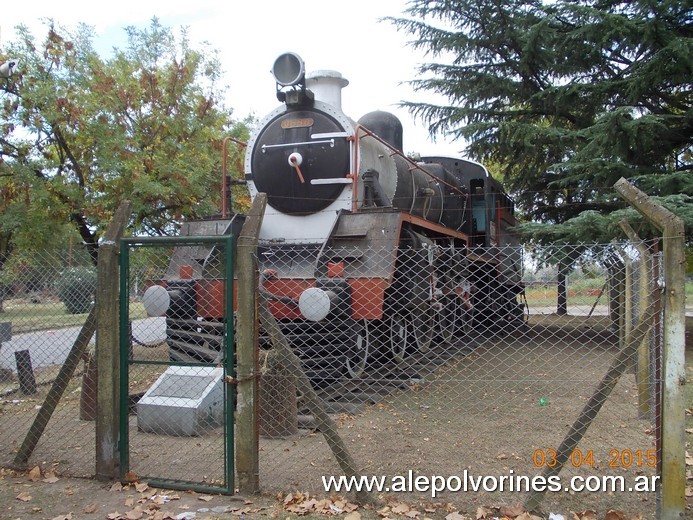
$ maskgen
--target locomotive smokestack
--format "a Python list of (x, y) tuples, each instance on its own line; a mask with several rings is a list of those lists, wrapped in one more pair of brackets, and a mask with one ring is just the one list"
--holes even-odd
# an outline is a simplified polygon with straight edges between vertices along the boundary
[(349, 83), (347, 79), (343, 78), (342, 74), (336, 71), (330, 70), (318, 70), (306, 74), (306, 87), (313, 92), (316, 100), (329, 104), (341, 110), (341, 90)]

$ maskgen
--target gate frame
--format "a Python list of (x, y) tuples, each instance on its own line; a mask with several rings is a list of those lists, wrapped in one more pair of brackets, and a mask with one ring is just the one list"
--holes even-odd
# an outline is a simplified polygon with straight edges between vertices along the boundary
[(129, 276), (130, 272), (129, 255), (129, 247), (154, 247), (206, 245), (213, 245), (221, 247), (225, 254), (223, 277), (225, 281), (224, 316), (224, 347), (226, 351), (225, 360), (222, 367), (224, 371), (224, 462), (224, 486), (207, 485), (194, 482), (162, 478), (142, 477), (152, 486), (165, 488), (219, 493), (231, 495), (235, 492), (234, 435), (235, 386), (233, 386), (235, 366), (233, 304), (233, 292), (234, 237), (230, 235), (219, 236), (160, 237), (123, 238), (120, 242), (120, 297), (119, 320), (120, 342), (120, 406), (119, 429), (121, 449), (119, 471), (121, 480), (125, 481), (129, 472), (129, 365), (134, 364), (155, 364), (171, 366), (209, 366), (209, 363), (197, 363), (142, 361), (131, 361), (129, 354)]

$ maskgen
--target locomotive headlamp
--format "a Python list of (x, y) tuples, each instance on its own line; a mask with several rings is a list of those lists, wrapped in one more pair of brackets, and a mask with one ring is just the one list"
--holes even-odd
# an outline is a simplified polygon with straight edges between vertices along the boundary
[(276, 94), (278, 100), (292, 106), (304, 106), (312, 104), (314, 97), (312, 92), (306, 89), (305, 68), (305, 64), (297, 53), (288, 52), (279, 56), (275, 61), (272, 68), (272, 73), (276, 82)]
[(169, 293), (163, 286), (157, 285), (153, 285), (145, 291), (142, 299), (143, 305), (149, 317), (159, 317), (164, 315), (170, 306), (171, 300)]
[(299, 309), (305, 318), (315, 322), (320, 321), (328, 315), (332, 307), (332, 301), (337, 297), (333, 291), (328, 291), (315, 287), (307, 289), (301, 293), (298, 303)]
[(304, 82), (305, 74), (305, 66), (303, 61), (299, 55), (290, 51), (279, 56), (275, 61), (272, 68), (272, 73), (278, 85), (285, 86), (294, 86)]

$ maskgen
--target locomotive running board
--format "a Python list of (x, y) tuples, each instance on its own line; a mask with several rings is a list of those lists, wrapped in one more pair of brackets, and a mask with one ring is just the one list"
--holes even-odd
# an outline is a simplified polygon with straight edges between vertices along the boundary
[(413, 215), (403, 212), (401, 214), (401, 218), (403, 222), (408, 222), (416, 226), (430, 230), (443, 235), (463, 240), (467, 245), (469, 242), (469, 235), (446, 227)]

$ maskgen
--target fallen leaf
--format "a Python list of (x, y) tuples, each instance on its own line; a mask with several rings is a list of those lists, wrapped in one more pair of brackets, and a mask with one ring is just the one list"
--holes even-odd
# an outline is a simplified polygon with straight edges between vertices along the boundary
[(115, 482), (108, 491), (115, 492), (113, 491), (118, 492), (123, 490), (123, 487), (121, 483), (119, 482)]
[(176, 516), (169, 512), (168, 512), (157, 511), (150, 520), (175, 520)]
[(330, 507), (329, 501), (325, 500), (319, 501), (314, 498), (301, 503), (301, 506), (306, 510), (315, 509), (319, 509), (324, 510)]
[(135, 482), (139, 480), (137, 476), (134, 472), (130, 471), (127, 471), (124, 476), (124, 480), (128, 482)]
[(477, 508), (476, 515), (476, 519), (479, 520), (485, 518), (490, 514), (492, 513), (492, 511), (484, 506), (481, 506)]
[(16, 496), (16, 499), (24, 502), (28, 502), (28, 501), (32, 500), (33, 497), (27, 492), (23, 492)]
[(206, 502), (211, 501), (214, 497), (210, 495), (199, 495), (198, 498), (198, 500), (204, 501)]
[(124, 505), (127, 507), (133, 507), (135, 503), (135, 502), (134, 498), (130, 497), (128, 497), (125, 502)]
[(509, 507), (503, 507), (501, 510), (501, 515), (511, 518), (514, 518), (519, 516), (525, 512), (524, 507), (520, 505)]
[(96, 503), (93, 503), (89, 504), (83, 508), (83, 512), (87, 514), (90, 514), (95, 512), (97, 508), (97, 504)]
[(470, 520), (465, 516), (456, 511), (453, 512), (446, 515), (445, 520)]
[(142, 510), (139, 506), (134, 509), (126, 513), (126, 518), (129, 520), (140, 520), (145, 514), (143, 510)]
[(585, 510), (585, 511), (578, 513), (577, 514), (579, 520), (597, 520), (597, 515), (596, 511), (592, 510)]
[(135, 488), (138, 492), (142, 493), (148, 489), (149, 487), (147, 483), (145, 482), (139, 482), (135, 484)]
[(106, 515), (106, 518), (109, 520), (116, 520), (120, 518), (121, 517), (120, 513), (116, 512), (112, 513), (110, 513)]
[(43, 479), (42, 482), (52, 484), (58, 482), (60, 479), (54, 475)]
[(345, 515), (343, 520), (361, 520), (361, 515), (358, 511), (353, 511)]
[(51, 520), (72, 520), (72, 514), (71, 512), (64, 515), (60, 515), (52, 518)]
[(35, 482), (41, 479), (41, 471), (39, 467), (40, 466), (34, 466), (28, 473), (28, 480), (34, 482)]
[(529, 512), (525, 512), (515, 518), (515, 520), (542, 520), (541, 517), (536, 516), (529, 513)]
[(410, 507), (406, 504), (398, 504), (398, 505), (392, 508), (392, 512), (396, 514), (405, 514), (409, 512), (410, 511)]
[(617, 510), (609, 510), (604, 517), (604, 520), (627, 520), (627, 517), (624, 512)]

